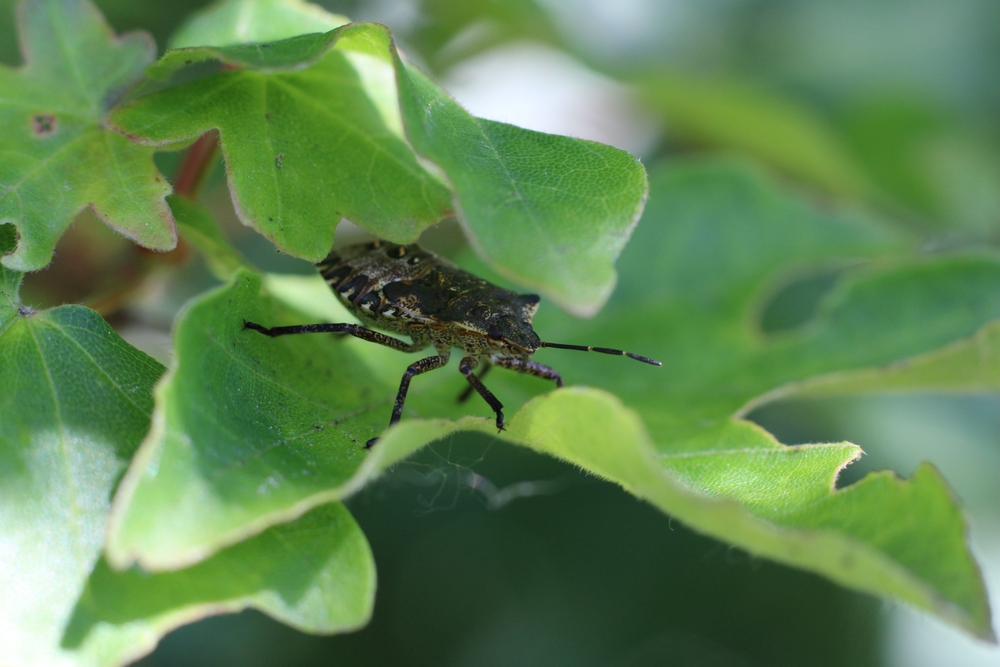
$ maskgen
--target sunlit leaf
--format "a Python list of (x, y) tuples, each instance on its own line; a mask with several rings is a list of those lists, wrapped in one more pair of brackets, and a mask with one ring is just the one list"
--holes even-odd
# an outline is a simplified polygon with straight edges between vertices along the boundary
[(112, 104), (142, 77), (144, 67), (153, 59), (156, 49), (146, 34), (133, 33), (117, 38), (93, 6), (85, 0), (25, 0), (20, 7), (20, 33), (25, 64), (16, 70), (0, 65), (0, 221), (17, 226), (19, 241), (16, 249), (2, 258), (4, 266), (23, 271), (40, 269), (49, 263), (56, 242), (79, 211), (89, 204), (108, 225), (140, 244), (156, 250), (169, 250), (177, 243), (173, 219), (164, 198), (171, 189), (154, 166), (151, 149), (137, 146), (107, 126), (107, 114)]
[(253, 607), (304, 631), (323, 633), (341, 632), (363, 626), (371, 614), (375, 585), (374, 564), (366, 540), (348, 512), (341, 505), (323, 506), (292, 523), (280, 525), (186, 570), (154, 575), (137, 570), (116, 574), (100, 559), (110, 498), (120, 476), (150, 424), (153, 384), (165, 369), (149, 357), (128, 345), (93, 311), (74, 305), (37, 313), (19, 303), (16, 292), (21, 274), (0, 267), (0, 536), (0, 575), (4, 582), (4, 604), (0, 609), (0, 663), (14, 667), (45, 665), (121, 665), (149, 652), (170, 629), (205, 616)]
[[(7, 326), (0, 331), (0, 523), (0, 577), (4, 582), (4, 603), (0, 609), (0, 662), (11, 665), (53, 664), (59, 659), (61, 634), (103, 546), (106, 515), (114, 485), (149, 426), (153, 384), (164, 369), (153, 360), (124, 343), (96, 313), (78, 306), (66, 306), (40, 313), (6, 307)], [(16, 282), (7, 269), (0, 268), (6, 286)]]
[[(571, 312), (590, 316), (604, 304), (615, 283), (614, 264), (644, 206), (647, 185), (644, 167), (628, 153), (599, 143), (540, 133), (471, 116), (434, 83), (397, 57), (388, 32), (382, 25), (355, 23), (325, 34), (306, 35), (269, 44), (183, 49), (168, 52), (149, 72), (164, 79), (188, 64), (212, 59), (240, 71), (224, 71), (142, 98), (114, 113), (113, 123), (139, 142), (163, 145), (189, 139), (215, 127), (220, 128), (230, 181), (241, 217), (289, 253), (318, 262), (329, 249), (333, 228), (341, 214), (381, 237), (400, 242), (413, 241), (422, 229), (453, 207), (477, 252), (498, 272), (526, 287), (543, 293)], [(418, 164), (417, 156), (450, 184), (452, 203), (441, 202), (449, 193)]]

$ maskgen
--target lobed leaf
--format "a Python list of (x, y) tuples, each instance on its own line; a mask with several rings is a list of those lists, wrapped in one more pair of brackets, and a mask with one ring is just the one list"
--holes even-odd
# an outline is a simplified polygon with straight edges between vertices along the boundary
[[(115, 111), (111, 122), (133, 139), (154, 146), (191, 140), (212, 129), (218, 129), (234, 203), (241, 219), (269, 238), (282, 251), (317, 262), (329, 253), (336, 225), (343, 216), (371, 230), (376, 235), (402, 242), (415, 240), (422, 230), (448, 214), (451, 206), (447, 188), (422, 167), (404, 139), (389, 64), (363, 50), (370, 26), (351, 24), (326, 35), (308, 35), (278, 43), (273, 49), (260, 46), (192, 49), (166, 55), (169, 60), (181, 52), (187, 60), (225, 53), (228, 59), (261, 56), (242, 63), (249, 68), (222, 71), (139, 99)], [(325, 49), (306, 70), (269, 73), (248, 66), (288, 67), (287, 51), (301, 56), (301, 44), (313, 45), (319, 40)]]
[[(124, 343), (96, 313), (78, 306), (64, 306), (47, 312), (19, 314), (7, 307), (7, 324), (0, 335), (0, 498), (0, 577), (4, 582), (4, 604), (0, 613), (0, 663), (15, 665), (55, 664), (60, 656), (60, 635), (102, 549), (106, 516), (112, 491), (130, 456), (148, 428), (152, 404), (151, 387), (163, 369), (155, 361)], [(0, 268), (7, 284), (14, 282), (7, 269)]]
[[(367, 407), (375, 398), (371, 386), (354, 387), (335, 378), (366, 375), (364, 364), (344, 349), (330, 357), (329, 350), (315, 347), (309, 357), (325, 360), (318, 368), (299, 355), (266, 354), (260, 336), (248, 336), (243, 330), (243, 319), (270, 321), (279, 313), (264, 311), (259, 302), (260, 279), (244, 270), (236, 274), (232, 285), (198, 298), (178, 319), (175, 336), (176, 366), (158, 390), (158, 424), (136, 456), (133, 472), (124, 479), (119, 492), (119, 507), (128, 506), (129, 512), (117, 511), (112, 517), (107, 553), (111, 564), (121, 569), (136, 560), (146, 569), (175, 569), (200, 561), (224, 545), (233, 544), (278, 522), (298, 515), (308, 508), (295, 506), (299, 500), (348, 479), (365, 456), (353, 433), (359, 430), (376, 430), (380, 417)], [(148, 518), (160, 515), (166, 523), (155, 525)], [(315, 346), (326, 342), (314, 338), (303, 342)], [(335, 377), (328, 364), (340, 369)], [(143, 545), (139, 554), (133, 545)]]
[(164, 369), (157, 362), (125, 343), (94, 311), (74, 305), (37, 313), (20, 304), (16, 293), (21, 274), (0, 266), (0, 577), (4, 582), (4, 604), (0, 610), (0, 663), (13, 667), (43, 665), (121, 665), (149, 652), (168, 630), (207, 615), (254, 607), (304, 631), (323, 633), (338, 632), (364, 626), (371, 613), (375, 587), (374, 564), (366, 540), (348, 512), (340, 504), (318, 508), (294, 522), (278, 526), (184, 571), (153, 575), (142, 571), (112, 572), (100, 557), (104, 543), (106, 518), (115, 485), (150, 425), (153, 385)]
[[(821, 210), (786, 194), (741, 162), (679, 164), (656, 172), (649, 218), (624, 256), (619, 297), (600, 317), (584, 323), (548, 309), (540, 311), (535, 326), (546, 340), (621, 346), (663, 360), (662, 370), (604, 356), (542, 350), (535, 356), (544, 363), (557, 362), (569, 384), (592, 383), (613, 393), (575, 386), (528, 400), (543, 387), (538, 379), (495, 372), (487, 383), (507, 406), (508, 428), (500, 437), (562, 458), (625, 487), (693, 528), (753, 553), (822, 574), (846, 586), (908, 602), (984, 637), (990, 637), (989, 610), (979, 571), (965, 543), (965, 520), (942, 479), (927, 465), (906, 481), (883, 472), (836, 491), (837, 473), (862, 453), (853, 443), (786, 446), (739, 416), (770, 390), (820, 374), (892, 365), (973, 334), (1000, 314), (1000, 262), (994, 255), (914, 257), (909, 240), (857, 212)], [(266, 280), (244, 271), (227, 286), (193, 303), (177, 327), (177, 365), (156, 406), (165, 428), (146, 440), (116, 499), (107, 557), (119, 567), (135, 562), (165, 570), (186, 565), (325, 501), (346, 497), (385, 466), (428, 442), (463, 428), (493, 432), (492, 420), (461, 415), (490, 413), (483, 404), (455, 405), (465, 380), (447, 369), (414, 379), (403, 420), (367, 455), (362, 444), (385, 425), (405, 357), (362, 341), (318, 335), (271, 339), (241, 328), (243, 319), (273, 325), (349, 320), (320, 279)], [(812, 319), (791, 330), (766, 334), (758, 325), (768, 299), (798, 268), (840, 266), (841, 279), (819, 299)]]
[(20, 34), (25, 63), (19, 70), (0, 65), (0, 134), (5, 138), (0, 149), (0, 224), (15, 224), (19, 238), (17, 248), (3, 256), (3, 266), (22, 271), (37, 270), (49, 264), (56, 242), (79, 211), (89, 204), (108, 225), (142, 245), (155, 250), (169, 250), (177, 243), (173, 219), (164, 198), (171, 189), (154, 166), (151, 149), (137, 146), (107, 127), (108, 110), (126, 90), (141, 79), (144, 67), (152, 60), (156, 49), (146, 34), (134, 33), (116, 38), (93, 5), (85, 0), (23, 0), (19, 14)]
[(207, 616), (253, 608), (302, 631), (323, 635), (354, 630), (367, 624), (373, 609), (375, 586), (374, 560), (364, 535), (347, 510), (341, 504), (329, 504), (310, 511), (296, 521), (273, 527), (256, 537), (221, 552), (194, 567), (175, 572), (151, 574), (135, 570), (115, 573), (103, 559), (97, 563), (64, 631), (60, 646), (79, 665), (123, 665), (151, 651), (161, 637), (176, 627)]
[[(329, 249), (334, 225), (342, 215), (380, 236), (400, 243), (414, 240), (422, 229), (454, 209), (476, 250), (493, 268), (510, 279), (549, 296), (575, 314), (592, 315), (604, 304), (615, 283), (614, 263), (643, 209), (647, 187), (645, 170), (626, 152), (592, 142), (540, 133), (471, 116), (435, 84), (399, 58), (385, 27), (357, 22), (324, 34), (304, 35), (273, 43), (170, 50), (150, 71), (151, 77), (168, 78), (186, 64), (213, 59), (239, 71), (223, 71), (140, 99), (114, 113), (114, 124), (139, 142), (163, 145), (188, 140), (212, 128), (220, 128), (234, 200), (242, 217), (287, 252), (318, 262)], [(448, 181), (451, 192), (429, 175), (433, 172)]]

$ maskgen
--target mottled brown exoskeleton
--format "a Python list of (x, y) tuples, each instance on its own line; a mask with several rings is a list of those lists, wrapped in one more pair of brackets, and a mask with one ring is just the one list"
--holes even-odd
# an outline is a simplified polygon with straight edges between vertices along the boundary
[[(532, 353), (544, 347), (589, 351), (626, 356), (658, 367), (661, 362), (616, 349), (542, 342), (530, 324), (539, 304), (539, 296), (517, 294), (480, 279), (416, 244), (400, 245), (376, 241), (333, 250), (317, 267), (342, 303), (365, 324), (410, 336), (412, 344), (356, 324), (328, 323), (267, 328), (259, 324), (245, 321), (243, 327), (271, 336), (327, 332), (347, 334), (405, 352), (414, 352), (433, 346), (438, 353), (410, 364), (402, 378), (389, 425), (399, 422), (411, 377), (446, 365), (454, 346), (465, 353), (459, 368), (471, 386), (458, 398), (464, 402), (474, 388), (495, 412), (497, 429), (504, 430), (503, 405), (482, 382), (482, 378), (493, 365), (551, 380), (561, 388), (563, 380), (556, 370), (531, 360)], [(473, 372), (482, 361), (485, 367), (477, 377)], [(365, 446), (370, 448), (378, 438), (371, 438)]]

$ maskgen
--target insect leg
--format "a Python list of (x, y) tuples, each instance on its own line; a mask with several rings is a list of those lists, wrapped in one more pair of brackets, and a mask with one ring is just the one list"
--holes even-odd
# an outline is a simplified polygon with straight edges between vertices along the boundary
[(478, 358), (471, 356), (462, 359), (460, 366), (460, 370), (472, 386), (483, 398), (494, 411), (496, 415), (496, 425), (499, 431), (504, 430), (504, 415), (502, 411), (503, 405), (481, 381), (473, 372), (478, 363)]
[[(472, 394), (474, 387), (470, 384), (459, 394), (457, 401), (460, 404), (465, 402)], [(481, 381), (492, 367), (492, 365), (488, 361), (478, 375), (478, 379)]]
[(563, 387), (564, 383), (559, 373), (550, 367), (544, 365), (533, 361), (506, 357), (500, 357), (494, 361), (499, 366), (522, 373), (532, 375), (555, 382), (558, 387)]
[(328, 323), (301, 325), (267, 328), (259, 324), (244, 320), (244, 330), (250, 329), (271, 337), (295, 334), (318, 333), (345, 333), (370, 342), (377, 343), (404, 352), (412, 352), (426, 348), (426, 344), (413, 343), (409, 344), (387, 335), (368, 329), (356, 324), (344, 323)]
[[(441, 367), (448, 362), (448, 356), (440, 354), (419, 360), (410, 365), (404, 373), (399, 387), (389, 425), (390, 426), (400, 421), (401, 415), (412, 377)], [(377, 437), (369, 440), (365, 445), (366, 449), (370, 448), (378, 441)]]

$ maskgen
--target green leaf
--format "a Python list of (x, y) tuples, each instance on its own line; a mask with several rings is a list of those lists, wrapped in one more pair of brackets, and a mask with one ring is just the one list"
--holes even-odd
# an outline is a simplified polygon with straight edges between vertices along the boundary
[[(310, 508), (296, 504), (349, 479), (366, 454), (354, 433), (377, 433), (386, 417), (370, 407), (375, 395), (373, 388), (332, 380), (329, 368), (339, 368), (338, 377), (367, 377), (366, 365), (348, 350), (320, 339), (304, 340), (320, 367), (296, 353), (287, 356), (262, 344), (262, 340), (243, 331), (243, 318), (260, 321), (295, 320), (292, 312), (273, 303), (261, 310), (259, 277), (242, 270), (231, 285), (198, 298), (179, 318), (175, 332), (176, 367), (158, 389), (157, 424), (136, 456), (132, 472), (119, 489), (119, 510), (113, 516), (107, 552), (110, 562), (121, 569), (137, 559), (148, 570), (176, 569), (200, 561), (223, 545), (233, 544), (279, 521), (290, 520)], [(379, 386), (379, 395), (391, 393), (391, 384)], [(149, 523), (153, 516), (162, 516), (167, 523)], [(295, 377), (294, 381), (275, 382), (274, 377)], [(200, 514), (201, 520), (189, 523), (191, 514)]]
[(549, 43), (561, 47), (563, 40), (547, 11), (534, 0), (508, 0), (504, 2), (469, 2), (465, 0), (423, 0), (420, 5), (423, 20), (418, 22), (407, 31), (405, 42), (417, 48), (423, 60), (433, 64), (433, 71), (440, 72), (452, 65), (500, 44), (516, 40)]
[(861, 162), (877, 183), (899, 203), (920, 215), (920, 223), (931, 223), (937, 232), (948, 232), (952, 243), (957, 235), (967, 239), (995, 239), (1000, 210), (1000, 195), (992, 185), (1000, 178), (1000, 144), (991, 126), (978, 127), (942, 111), (933, 103), (887, 94), (850, 111), (841, 121), (843, 133)]
[[(305, 35), (271, 44), (189, 49), (168, 52), (150, 71), (152, 76), (166, 78), (188, 63), (214, 59), (242, 70), (218, 73), (141, 99), (115, 113), (113, 123), (140, 142), (166, 144), (189, 139), (215, 126), (221, 129), (231, 183), (241, 215), (285, 251), (315, 261), (326, 254), (336, 219), (328, 211), (335, 210), (381, 237), (400, 242), (411, 241), (444, 205), (415, 217), (409, 176), (390, 161), (371, 157), (371, 146), (348, 143), (339, 116), (360, 130), (355, 141), (402, 141), (403, 128), (416, 153), (436, 166), (451, 185), (455, 210), (477, 252), (501, 275), (552, 298), (575, 314), (592, 315), (604, 304), (615, 283), (614, 264), (641, 213), (648, 185), (642, 165), (626, 152), (597, 143), (535, 132), (473, 117), (418, 71), (399, 60), (385, 27), (357, 22), (326, 34)], [(339, 208), (331, 190), (346, 182), (352, 205)], [(285, 90), (323, 91), (306, 110), (304, 96), (286, 97)], [(410, 145), (392, 143), (415, 165)], [(333, 89), (345, 79), (354, 83), (350, 90)], [(327, 105), (322, 120), (316, 117), (319, 100)], [(387, 79), (393, 65), (399, 92)], [(370, 125), (381, 116), (386, 123), (381, 129)], [(229, 131), (240, 140), (226, 146)], [(272, 103), (283, 105), (267, 118)], [(317, 156), (329, 153), (329, 164)], [(283, 71), (307, 67), (302, 73)]]
[(836, 372), (781, 387), (761, 398), (770, 401), (795, 396), (825, 397), (859, 393), (915, 391), (985, 392), (1000, 390), (1000, 323), (993, 322), (984, 326), (969, 338), (955, 342), (940, 349), (913, 357), (881, 368)]
[(419, 153), (439, 165), (451, 181), (458, 204), (459, 217), (478, 253), (505, 277), (550, 296), (562, 307), (578, 315), (594, 315), (609, 297), (615, 283), (614, 263), (641, 215), (648, 188), (645, 171), (637, 159), (623, 151), (597, 143), (531, 131), (506, 124), (473, 117), (418, 71), (397, 61), (400, 96), (407, 133)]
[[(907, 482), (883, 472), (835, 492), (837, 473), (862, 452), (849, 442), (785, 447), (760, 428), (737, 417), (774, 389), (817, 375), (891, 365), (969, 336), (1000, 315), (1000, 262), (994, 255), (912, 257), (909, 240), (854, 212), (818, 210), (781, 192), (758, 173), (739, 163), (693, 163), (660, 170), (653, 181), (653, 206), (624, 257), (619, 296), (598, 318), (584, 323), (550, 309), (540, 311), (535, 324), (546, 340), (621, 346), (663, 360), (662, 370), (608, 357), (543, 350), (536, 357), (559, 366), (570, 384), (592, 383), (616, 394), (576, 386), (535, 398), (514, 415), (513, 408), (543, 388), (537, 379), (497, 372), (488, 384), (507, 406), (508, 428), (500, 437), (558, 456), (625, 487), (695, 529), (770, 559), (822, 574), (849, 587), (909, 602), (983, 637), (990, 637), (989, 610), (979, 572), (966, 546), (964, 518), (941, 478), (927, 465)], [(361, 445), (384, 426), (406, 357), (362, 341), (321, 335), (270, 339), (242, 329), (242, 318), (269, 325), (350, 320), (320, 279), (269, 279), (262, 294), (258, 277), (243, 272), (231, 285), (197, 301), (178, 324), (178, 364), (157, 405), (165, 429), (146, 440), (116, 499), (108, 556), (120, 566), (136, 560), (150, 568), (178, 567), (322, 503), (348, 495), (380, 470), (423, 444), (461, 428), (495, 432), (492, 420), (466, 416), (456, 421), (409, 419), (390, 430), (367, 457)], [(766, 304), (793, 275), (838, 266), (842, 277), (818, 302), (812, 318), (792, 329), (766, 335), (758, 326)], [(464, 380), (446, 369), (414, 380), (404, 417), (448, 417), (489, 412), (482, 404), (455, 405)]]
[(835, 194), (852, 197), (871, 197), (875, 192), (865, 172), (858, 164), (845, 140), (814, 111), (797, 102), (744, 81), (692, 76), (676, 72), (658, 71), (636, 79), (640, 92), (650, 108), (663, 115), (670, 133), (675, 139), (716, 148), (734, 149), (757, 157), (778, 169), (818, 185)]
[(143, 69), (154, 57), (154, 43), (144, 34), (132, 33), (117, 39), (95, 8), (84, 0), (24, 0), (20, 14), (20, 31), (25, 64), (20, 70), (0, 66), (0, 136), (5, 137), (0, 150), (0, 223), (12, 223), (18, 228), (19, 242), (16, 249), (2, 258), (4, 266), (23, 271), (40, 269), (49, 263), (55, 244), (77, 213), (88, 204), (111, 227), (142, 245), (155, 250), (169, 250), (177, 244), (174, 222), (164, 198), (171, 190), (154, 166), (151, 149), (137, 146), (107, 127), (108, 110), (115, 101), (142, 77)]
[[(163, 370), (155, 361), (123, 342), (95, 312), (78, 306), (65, 306), (44, 312), (12, 317), (0, 336), (0, 526), (0, 577), (4, 582), (4, 604), (0, 612), (0, 663), (23, 665), (54, 664), (60, 651), (60, 636), (103, 546), (105, 519), (115, 483), (148, 428), (153, 403), (150, 389)], [(9, 270), (0, 268), (7, 286), (13, 282)]]
[(343, 505), (335, 504), (319, 507), (294, 522), (274, 527), (193, 567), (176, 572), (150, 574), (140, 571), (114, 572), (103, 559), (96, 566), (62, 636), (61, 646), (82, 665), (123, 665), (152, 650), (159, 638), (175, 627), (206, 616), (254, 608), (302, 631), (326, 634), (355, 630), (366, 624), (371, 615), (375, 589), (375, 570), (372, 555), (360, 528)]
[(348, 23), (348, 18), (327, 12), (320, 6), (297, 0), (222, 0), (194, 14), (171, 39), (171, 49), (201, 46), (226, 46), (238, 44), (257, 44), (276, 41), (307, 33), (325, 33)]
[(388, 55), (372, 55), (367, 45), (372, 31), (384, 35), (384, 28), (353, 24), (326, 35), (309, 35), (279, 43), (273, 49), (264, 46), (191, 49), (167, 54), (166, 59), (198, 60), (225, 54), (227, 58), (263, 54), (254, 64), (269, 62), (273, 51), (277, 67), (291, 66), (304, 56), (303, 47), (315, 56), (317, 39), (331, 48), (303, 71), (273, 73), (248, 69), (223, 71), (143, 98), (114, 112), (112, 122), (130, 137), (145, 144), (164, 145), (188, 141), (214, 128), (219, 130), (230, 186), (240, 218), (272, 240), (281, 251), (317, 262), (329, 252), (337, 223), (344, 216), (387, 239), (412, 242), (424, 228), (448, 214), (451, 206), (447, 189), (418, 163), (417, 157), (404, 139)]
[(165, 369), (149, 357), (128, 345), (94, 312), (76, 305), (35, 313), (18, 304), (16, 290), (20, 275), (0, 266), (0, 369), (0, 469), (0, 575), (5, 583), (5, 603), (0, 611), (0, 661), (5, 665), (120, 665), (146, 654), (169, 630), (202, 617), (253, 607), (301, 630), (316, 633), (342, 632), (363, 626), (371, 615), (375, 586), (374, 564), (367, 542), (350, 514), (340, 505), (324, 505), (295, 521), (268, 530), (187, 570), (154, 575), (136, 570), (114, 573), (101, 558), (110, 494), (150, 424), (153, 384)]

